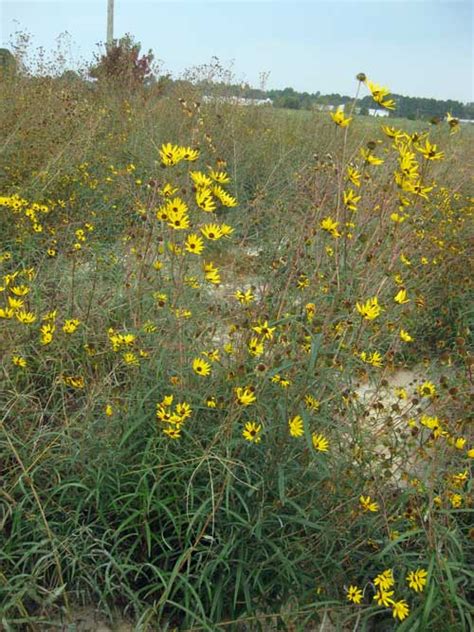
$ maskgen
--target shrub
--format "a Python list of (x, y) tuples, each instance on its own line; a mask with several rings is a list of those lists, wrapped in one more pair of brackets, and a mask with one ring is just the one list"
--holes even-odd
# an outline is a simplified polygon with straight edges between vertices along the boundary
[[(46, 625), (78, 603), (94, 603), (109, 614), (118, 605), (143, 629), (257, 629), (266, 623), (312, 629), (328, 618), (341, 627), (363, 623), (366, 629), (468, 630), (472, 625), (472, 551), (470, 462), (473, 456), (469, 401), (472, 372), (465, 291), (473, 284), (464, 271), (473, 207), (457, 152), (467, 151), (469, 139), (452, 127), (390, 127), (353, 116), (355, 104), (339, 114), (282, 113), (223, 104), (202, 105), (193, 84), (172, 85), (157, 96), (138, 91), (126, 96), (52, 78), (20, 80), (3, 118), (21, 112), (16, 131), (9, 139), (0, 206), (2, 224), (0, 318), (2, 347), (0, 449), (1, 505), (0, 594), (4, 627)], [(393, 107), (387, 89), (366, 82), (376, 103)], [(26, 95), (41, 96), (45, 111), (28, 109)], [(65, 119), (57, 110), (64, 98), (75, 115)]]

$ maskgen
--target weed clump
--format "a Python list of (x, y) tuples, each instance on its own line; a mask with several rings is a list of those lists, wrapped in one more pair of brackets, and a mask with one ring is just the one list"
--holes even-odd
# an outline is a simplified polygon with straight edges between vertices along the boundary
[[(17, 89), (0, 115), (5, 120), (20, 112), (16, 130), (6, 139), (0, 201), (0, 308), (2, 417), (0, 423), (0, 597), (5, 628), (47, 623), (75, 603), (96, 603), (107, 612), (117, 605), (145, 628), (213, 629), (246, 625), (251, 629), (269, 621), (314, 628), (326, 616), (339, 626), (361, 621), (405, 629), (468, 630), (472, 625), (471, 463), (474, 447), (469, 421), (469, 389), (472, 385), (467, 293), (473, 290), (466, 266), (473, 205), (462, 176), (442, 167), (465, 141), (456, 124), (430, 131), (358, 121), (354, 102), (346, 112), (302, 118), (229, 106), (201, 105), (196, 95), (142, 87), (126, 97), (93, 88), (76, 79), (64, 89), (60, 80), (17, 77)], [(379, 107), (396, 108), (388, 90), (359, 75)], [(35, 94), (44, 97), (42, 111), (28, 105)]]

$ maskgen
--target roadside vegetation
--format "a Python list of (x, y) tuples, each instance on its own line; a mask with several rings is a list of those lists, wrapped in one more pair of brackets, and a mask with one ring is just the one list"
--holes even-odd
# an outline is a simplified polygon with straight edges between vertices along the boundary
[[(151, 56), (142, 56), (129, 39), (123, 61), (97, 60), (94, 84), (70, 73), (40, 77), (6, 65), (0, 79), (0, 622), (6, 631), (58, 628), (78, 606), (93, 604), (111, 619), (120, 610), (140, 630), (317, 630), (323, 621), (341, 630), (466, 631), (473, 629), (472, 384), (472, 148), (474, 131), (452, 116), (440, 124), (399, 119), (380, 121), (355, 115), (356, 99), (342, 112), (294, 112), (220, 102), (202, 103), (201, 68), (185, 82), (147, 81)], [(353, 91), (396, 113), (396, 97), (360, 73)]]

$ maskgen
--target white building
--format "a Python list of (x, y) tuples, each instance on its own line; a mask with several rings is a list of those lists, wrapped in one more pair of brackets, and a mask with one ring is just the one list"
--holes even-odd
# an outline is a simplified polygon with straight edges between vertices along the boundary
[(273, 105), (273, 101), (269, 98), (263, 99), (255, 99), (242, 97), (232, 96), (224, 96), (204, 95), (201, 100), (205, 103), (226, 103), (247, 106), (253, 105), (254, 106)]
[(384, 117), (388, 117), (390, 115), (389, 114), (388, 110), (379, 109), (373, 108), (368, 108), (368, 112), (370, 116)]
[[(320, 104), (316, 103), (313, 107), (319, 111), (334, 111), (336, 110), (338, 106), (332, 105), (330, 104)], [(339, 106), (339, 107), (343, 107), (341, 106)]]

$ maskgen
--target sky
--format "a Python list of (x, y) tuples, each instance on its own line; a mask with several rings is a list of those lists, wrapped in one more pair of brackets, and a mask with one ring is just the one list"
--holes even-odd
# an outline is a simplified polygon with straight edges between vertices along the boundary
[[(299, 91), (350, 94), (354, 91), (356, 74), (363, 71), (375, 82), (388, 86), (396, 94), (474, 102), (474, 11), (472, 2), (463, 0), (364, 0), (248, 1), (233, 2), (225, 0), (210, 2), (183, 0), (165, 1), (115, 0), (114, 37), (130, 33), (141, 43), (144, 52), (151, 48), (161, 63), (162, 70), (178, 77), (186, 69), (208, 63), (215, 55), (226, 69), (231, 70), (236, 82), (247, 82), (259, 88), (261, 73), (269, 73), (266, 88), (283, 88), (289, 86)], [(59, 34), (69, 33), (66, 49), (70, 67), (92, 58), (106, 38), (106, 16), (107, 0), (0, 0), (0, 38), (2, 46), (8, 46), (11, 37), (18, 29), (32, 35), (32, 46), (54, 49)]]

